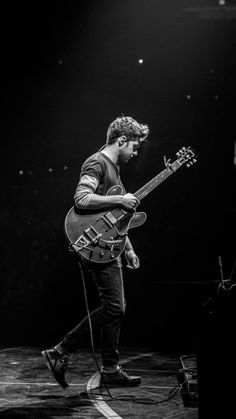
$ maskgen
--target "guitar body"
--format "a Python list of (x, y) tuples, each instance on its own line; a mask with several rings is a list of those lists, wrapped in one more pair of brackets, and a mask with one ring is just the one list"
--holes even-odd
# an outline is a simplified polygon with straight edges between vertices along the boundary
[[(100, 263), (105, 263), (110, 262), (120, 256), (125, 247), (127, 234), (129, 229), (137, 227), (143, 224), (147, 218), (145, 212), (138, 212), (130, 213), (118, 208), (110, 211), (107, 210), (103, 212), (93, 211), (86, 212), (79, 210), (74, 206), (68, 212), (66, 216), (64, 226), (65, 234), (69, 242), (69, 246), (75, 250), (81, 257), (91, 262)], [(107, 195), (122, 195), (124, 192), (121, 186), (115, 184), (107, 193)]]

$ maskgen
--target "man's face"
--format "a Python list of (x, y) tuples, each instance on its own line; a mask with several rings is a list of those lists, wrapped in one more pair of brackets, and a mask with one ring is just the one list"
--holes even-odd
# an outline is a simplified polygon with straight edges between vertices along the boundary
[(140, 147), (141, 143), (140, 139), (134, 139), (129, 141), (128, 141), (124, 144), (120, 150), (119, 157), (119, 162), (123, 163), (127, 163), (132, 157), (137, 156), (138, 152), (138, 150)]

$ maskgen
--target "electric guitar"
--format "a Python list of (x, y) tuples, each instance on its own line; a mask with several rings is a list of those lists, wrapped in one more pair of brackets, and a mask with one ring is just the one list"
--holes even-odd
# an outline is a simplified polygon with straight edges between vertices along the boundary
[[(107, 263), (117, 258), (123, 251), (125, 247), (126, 239), (129, 229), (141, 226), (147, 219), (146, 213), (142, 212), (129, 212), (121, 208), (117, 208), (101, 212), (95, 211), (82, 211), (73, 206), (67, 213), (64, 224), (64, 229), (66, 237), (69, 242), (69, 249), (75, 252), (84, 259), (91, 262), (100, 263)], [(165, 169), (153, 178), (136, 192), (134, 194), (140, 201), (172, 174), (176, 172), (180, 167), (186, 164), (188, 167), (197, 161), (195, 154), (190, 147), (182, 147), (176, 154), (177, 158), (172, 164), (169, 159), (164, 158), (165, 164)], [(108, 190), (107, 195), (120, 195), (124, 194), (123, 188), (119, 185), (115, 185)]]

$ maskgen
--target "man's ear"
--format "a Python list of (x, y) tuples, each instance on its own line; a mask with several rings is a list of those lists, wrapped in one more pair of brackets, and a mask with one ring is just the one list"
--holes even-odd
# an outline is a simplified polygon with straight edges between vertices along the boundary
[(119, 140), (119, 147), (123, 146), (126, 142), (127, 144), (127, 140), (126, 135), (125, 137), (124, 135), (120, 137)]

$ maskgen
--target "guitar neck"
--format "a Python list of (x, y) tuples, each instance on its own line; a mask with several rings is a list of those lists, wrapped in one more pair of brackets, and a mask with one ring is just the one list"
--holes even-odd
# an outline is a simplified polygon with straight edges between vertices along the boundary
[[(159, 185), (171, 175), (177, 171), (182, 165), (183, 163), (178, 159), (171, 164), (170, 164), (161, 172), (153, 178), (147, 183), (137, 191), (134, 194), (139, 200), (140, 201)], [(126, 213), (123, 209), (119, 208), (115, 208), (117, 209), (112, 210), (112, 213), (115, 217), (118, 220), (122, 219)]]
[(165, 169), (148, 182), (142, 187), (137, 191), (134, 194), (140, 201), (158, 186), (171, 175), (182, 166), (182, 165), (179, 160), (177, 160), (171, 164)]

